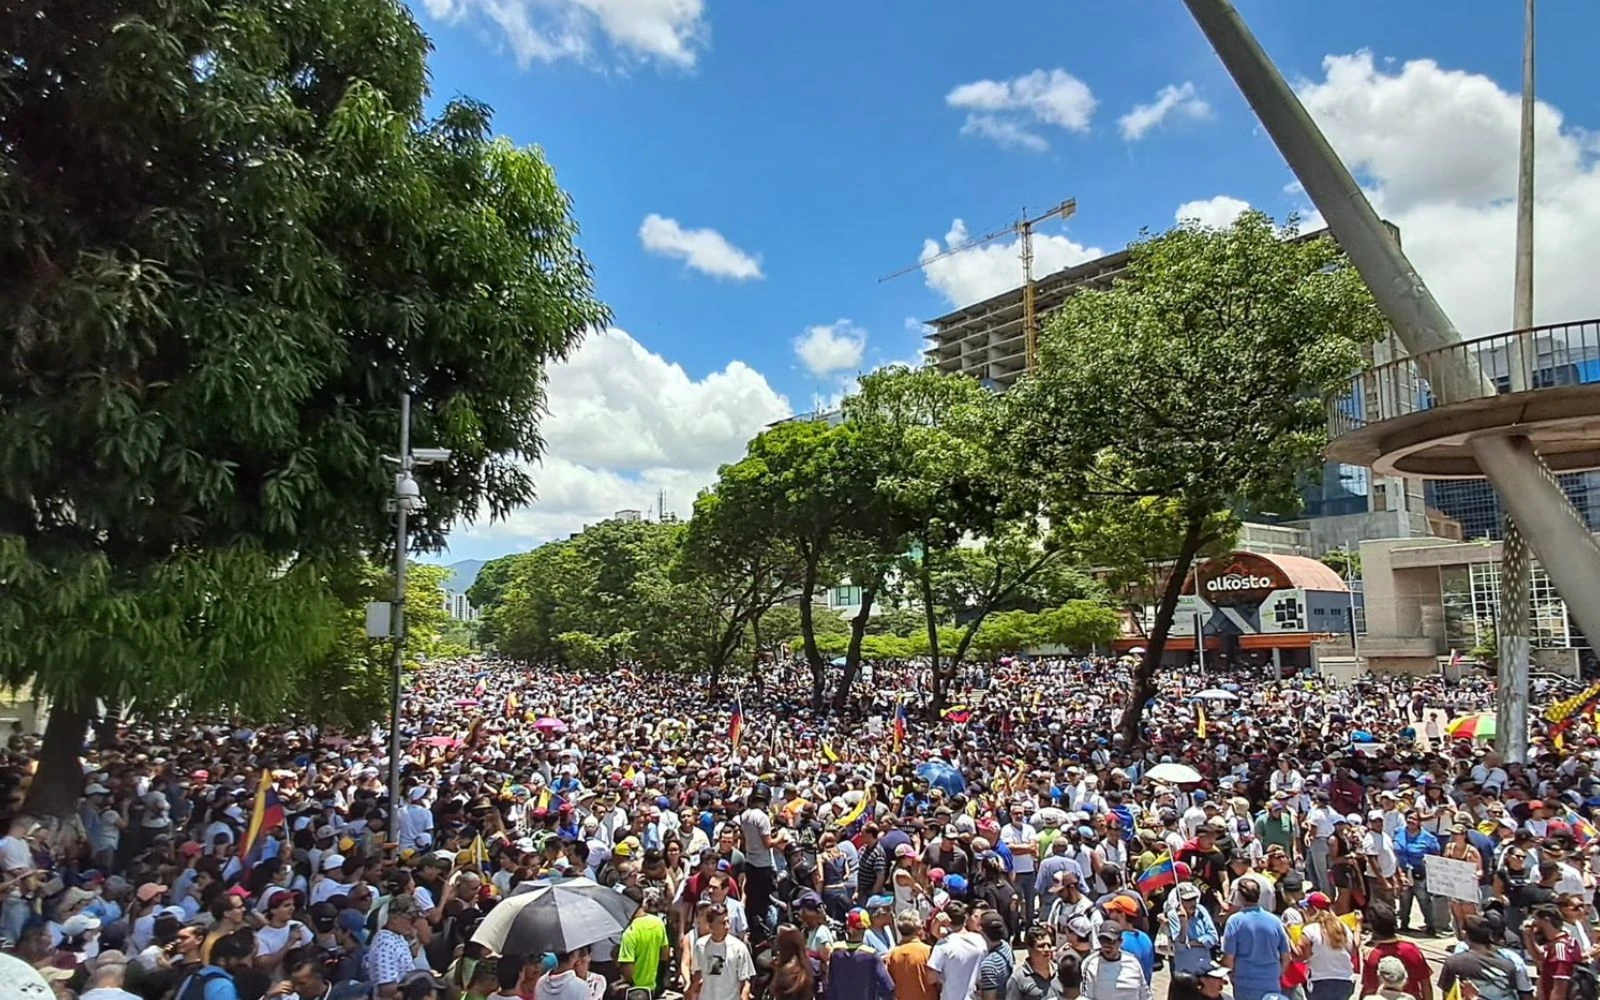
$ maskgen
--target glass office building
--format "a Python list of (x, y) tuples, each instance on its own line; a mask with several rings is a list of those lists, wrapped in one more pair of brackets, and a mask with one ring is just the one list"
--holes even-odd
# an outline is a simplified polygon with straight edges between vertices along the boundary
[[(1427, 503), (1460, 523), (1465, 540), (1501, 540), (1503, 533), (1503, 509), (1493, 487), (1484, 479), (1463, 480), (1428, 480), (1425, 485)], [(1592, 470), (1559, 475), (1558, 482), (1591, 531), (1600, 530), (1600, 471)]]

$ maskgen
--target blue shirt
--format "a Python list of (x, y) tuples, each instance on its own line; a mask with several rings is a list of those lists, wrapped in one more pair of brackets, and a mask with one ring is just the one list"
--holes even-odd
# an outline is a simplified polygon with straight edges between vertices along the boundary
[(1225, 924), (1222, 943), (1223, 954), (1234, 957), (1233, 979), (1246, 993), (1275, 992), (1279, 990), (1282, 969), (1281, 958), (1290, 952), (1291, 945), (1286, 929), (1278, 918), (1257, 906), (1246, 908), (1233, 915)]
[(1153, 980), (1155, 951), (1152, 939), (1144, 932), (1134, 929), (1125, 929), (1122, 934), (1122, 950), (1135, 957), (1139, 961), (1148, 984)]
[(1435, 835), (1425, 829), (1420, 830), (1415, 835), (1403, 827), (1393, 835), (1393, 843), (1399, 866), (1415, 875), (1424, 869), (1424, 857), (1428, 855), (1438, 855), (1441, 851), (1441, 847)]
[[(190, 996), (201, 996), (205, 1000), (239, 1000), (239, 995), (232, 976), (219, 967), (212, 965), (205, 965), (181, 984), (175, 996), (177, 1000), (189, 1000)], [(203, 993), (191, 986), (198, 981), (204, 981)]]

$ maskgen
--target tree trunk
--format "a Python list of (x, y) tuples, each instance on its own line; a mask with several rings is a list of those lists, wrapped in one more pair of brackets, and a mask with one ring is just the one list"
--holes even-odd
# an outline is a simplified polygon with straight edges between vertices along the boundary
[(38, 766), (24, 804), (24, 811), (35, 816), (68, 816), (76, 810), (84, 787), (81, 757), (86, 729), (91, 719), (91, 713), (86, 709), (67, 702), (52, 702), (38, 760)]
[(1000, 570), (997, 565), (996, 585), (985, 598), (976, 617), (969, 623), (951, 660), (950, 667), (952, 675), (964, 660), (977, 631), (992, 612), (994, 606), (1037, 574), (1053, 557), (1055, 551), (1046, 552), (1004, 587), (998, 586)]
[(814, 713), (821, 713), (824, 706), (824, 664), (816, 643), (812, 603), (819, 575), (818, 559), (807, 557), (801, 587), (800, 619), (804, 652), (812, 673), (812, 708)]
[(1187, 523), (1182, 543), (1166, 583), (1146, 644), (1145, 652), (1136, 670), (1130, 699), (1119, 725), (1124, 749), (1131, 751), (1143, 742), (1141, 721), (1144, 707), (1156, 694), (1155, 678), (1158, 672), (1182, 587), (1194, 558), (1201, 546), (1204, 518), (1191, 518)]
[(833, 708), (835, 712), (843, 712), (847, 707), (850, 693), (859, 670), (863, 637), (877, 593), (884, 576), (880, 573), (868, 587), (863, 588), (860, 610), (851, 623), (851, 633), (846, 655), (846, 664), (834, 697)]
[(764, 671), (762, 667), (762, 655), (760, 622), (764, 609), (752, 618), (752, 639), (754, 647), (752, 666), (754, 688), (759, 699), (764, 697)]

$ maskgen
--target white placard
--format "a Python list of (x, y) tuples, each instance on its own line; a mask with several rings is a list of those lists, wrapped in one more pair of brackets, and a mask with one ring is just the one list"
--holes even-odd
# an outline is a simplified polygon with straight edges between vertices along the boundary
[(1424, 858), (1427, 887), (1430, 894), (1473, 903), (1480, 902), (1480, 894), (1476, 866), (1468, 861), (1451, 859), (1435, 855), (1429, 855)]

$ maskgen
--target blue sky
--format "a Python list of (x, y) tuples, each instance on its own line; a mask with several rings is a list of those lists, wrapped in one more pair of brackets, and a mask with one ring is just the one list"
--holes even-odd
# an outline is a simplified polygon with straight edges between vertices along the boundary
[[(1123, 246), (1143, 228), (1166, 229), (1186, 202), (1206, 221), (1224, 222), (1245, 202), (1277, 216), (1308, 206), (1179, 0), (1129, 0), (1123, 4), (902, 2), (777, 4), (734, 0), (416, 0), (416, 13), (437, 47), (431, 64), (437, 100), (464, 93), (493, 105), (501, 133), (544, 148), (572, 199), (603, 298), (614, 308), (616, 330), (597, 334), (570, 364), (552, 372), (550, 455), (537, 474), (542, 500), (506, 523), (462, 528), (447, 557), (483, 557), (524, 549), (626, 507), (653, 506), (658, 489), (679, 512), (764, 423), (845, 391), (857, 371), (914, 357), (921, 341), (913, 323), (1015, 284), (1020, 271), (1010, 239), (881, 284), (878, 276), (913, 263), (961, 219), (970, 234), (1002, 228), (1019, 212), (1076, 197), (1077, 217), (1043, 228), (1038, 254), (1047, 271)], [(1510, 213), (1522, 5), (1506, 0), (1311, 3), (1307, 0), (1245, 0), (1239, 9), (1404, 237), (1417, 263), (1464, 329), (1486, 333), (1504, 325), (1509, 305)], [(1600, 180), (1592, 161), (1600, 100), (1582, 69), (1600, 28), (1600, 6), (1588, 0), (1541, 2), (1541, 318), (1591, 316), (1600, 297), (1573, 256), (1600, 231)]]

